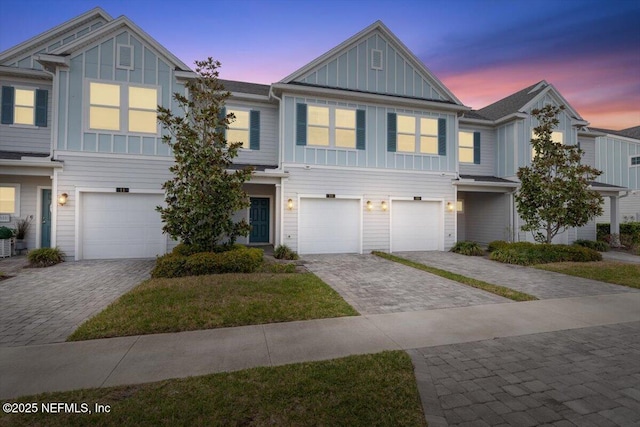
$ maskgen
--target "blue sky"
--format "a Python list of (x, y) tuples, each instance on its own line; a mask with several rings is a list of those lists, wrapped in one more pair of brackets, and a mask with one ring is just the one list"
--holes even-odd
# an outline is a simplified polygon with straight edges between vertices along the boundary
[(382, 20), (460, 100), (474, 108), (479, 108), (543, 79), (555, 85), (577, 111), (595, 126), (617, 129), (640, 125), (640, 0), (539, 0), (534, 2), (517, 0), (397, 0), (251, 1), (185, 0), (181, 1), (145, 0), (1, 0), (0, 52), (98, 5), (114, 17), (126, 15), (187, 64), (211, 56), (222, 62), (222, 78), (264, 83), (271, 83), (279, 80), (377, 20)]

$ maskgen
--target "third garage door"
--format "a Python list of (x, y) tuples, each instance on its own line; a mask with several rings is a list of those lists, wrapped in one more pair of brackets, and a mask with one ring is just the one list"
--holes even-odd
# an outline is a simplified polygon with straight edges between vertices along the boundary
[(442, 228), (441, 224), (442, 218), (441, 202), (433, 201), (393, 200), (391, 206), (391, 252), (407, 251), (438, 250), (442, 239)]
[(353, 199), (300, 198), (298, 250), (301, 254), (346, 253), (360, 252), (360, 230), (361, 204), (360, 200)]

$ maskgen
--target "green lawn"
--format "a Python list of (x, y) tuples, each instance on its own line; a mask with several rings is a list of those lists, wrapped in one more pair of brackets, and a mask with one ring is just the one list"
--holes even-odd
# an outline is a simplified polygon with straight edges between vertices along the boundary
[(248, 274), (226, 274), (188, 277), (169, 279), (149, 279), (114, 302), (103, 311), (80, 326), (67, 340), (72, 341), (122, 336), (195, 330), (345, 316), (359, 315), (341, 296), (312, 273), (277, 274), (267, 273)]
[(640, 289), (640, 264), (634, 264), (609, 261), (600, 261), (587, 263), (577, 262), (567, 262), (536, 265), (535, 268), (586, 278), (630, 287)]
[(393, 351), (371, 355), (355, 356), (327, 361), (303, 363), (269, 368), (258, 368), (140, 385), (42, 394), (11, 401), (45, 403), (54, 402), (81, 403), (109, 405), (111, 412), (103, 414), (41, 414), (0, 414), (0, 425), (15, 426), (127, 426), (132, 425), (147, 426), (241, 426), (245, 425), (258, 426), (426, 426), (410, 358), (405, 352)]
[(537, 297), (502, 286), (489, 283), (458, 274), (419, 263), (400, 257), (383, 252), (374, 251), (373, 254), (386, 259), (393, 261), (451, 280), (476, 288), (507, 298), (516, 301), (525, 301), (538, 300)]

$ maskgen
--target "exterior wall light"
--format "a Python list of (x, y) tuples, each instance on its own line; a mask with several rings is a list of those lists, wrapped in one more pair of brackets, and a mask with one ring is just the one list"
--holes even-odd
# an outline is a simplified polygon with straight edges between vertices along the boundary
[(63, 193), (59, 195), (57, 200), (59, 205), (62, 206), (63, 206), (67, 203), (68, 199), (68, 195), (67, 193)]
[(388, 207), (387, 203), (386, 201), (382, 201), (381, 203), (381, 207), (383, 211), (387, 211)]
[(371, 201), (367, 201), (366, 204), (367, 210), (371, 211), (372, 209), (373, 211), (373, 205)]
[(287, 202), (287, 208), (288, 210), (292, 210), (293, 208), (293, 201), (290, 197)]
[(447, 202), (447, 209), (449, 212), (453, 212), (455, 207), (451, 202)]

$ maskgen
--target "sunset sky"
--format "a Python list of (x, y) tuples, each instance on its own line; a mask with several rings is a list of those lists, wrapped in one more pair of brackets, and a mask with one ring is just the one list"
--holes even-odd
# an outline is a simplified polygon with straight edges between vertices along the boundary
[(188, 65), (210, 56), (222, 61), (221, 78), (261, 83), (276, 82), (379, 19), (464, 103), (475, 110), (543, 79), (553, 84), (579, 113), (595, 127), (619, 129), (640, 125), (640, 0), (539, 0), (534, 2), (521, 0), (329, 0), (299, 1), (187, 0), (179, 1), (147, 0), (1, 0), (0, 5), (0, 52), (99, 5), (113, 17), (127, 16)]

